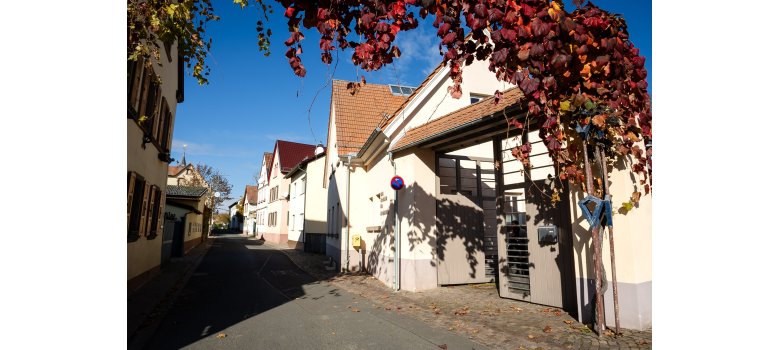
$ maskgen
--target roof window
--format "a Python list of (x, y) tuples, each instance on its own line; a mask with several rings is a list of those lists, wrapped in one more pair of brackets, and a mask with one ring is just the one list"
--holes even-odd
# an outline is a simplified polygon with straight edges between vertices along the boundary
[(393, 95), (408, 96), (412, 94), (413, 93), (415, 89), (412, 87), (396, 85), (389, 85), (390, 87), (391, 92)]

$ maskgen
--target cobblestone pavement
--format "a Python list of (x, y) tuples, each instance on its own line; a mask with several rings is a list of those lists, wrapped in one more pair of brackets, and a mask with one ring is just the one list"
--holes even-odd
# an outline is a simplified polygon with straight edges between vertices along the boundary
[(420, 320), (434, 327), (459, 334), (491, 348), (500, 349), (652, 349), (652, 330), (642, 331), (622, 330), (622, 335), (616, 337), (609, 330), (601, 339), (590, 329), (560, 309), (508, 299), (500, 298), (494, 284), (484, 284), (444, 287), (422, 292), (394, 292), (370, 275), (345, 275), (325, 270), (323, 262), (326, 256), (296, 250), (266, 242), (270, 246), (282, 251), (296, 264), (313, 276), (365, 298), (373, 303), (374, 308), (409, 316)]

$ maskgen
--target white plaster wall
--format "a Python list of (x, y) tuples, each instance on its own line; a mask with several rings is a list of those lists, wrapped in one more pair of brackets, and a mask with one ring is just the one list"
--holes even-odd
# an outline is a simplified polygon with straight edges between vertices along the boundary
[(453, 83), (448, 76), (436, 85), (434, 92), (428, 96), (418, 108), (406, 114), (407, 123), (403, 129), (409, 129), (423, 124), (429, 121), (433, 120), (471, 104), (470, 99), (470, 94), (488, 95), (492, 96), (496, 90), (503, 91), (511, 87), (503, 82), (499, 82), (492, 73), (488, 71), (489, 62), (485, 61), (479, 61), (475, 60), (470, 66), (465, 67), (463, 71), (462, 96), (458, 99), (453, 98), (447, 90)]
[(306, 171), (307, 175), (305, 183), (306, 188), (305, 195), (305, 208), (304, 212), (305, 218), (305, 225), (304, 223), (305, 232), (312, 233), (327, 233), (327, 188), (322, 184), (320, 176), (324, 170), (325, 164), (325, 156), (310, 162), (306, 166)]
[(291, 189), (289, 205), (290, 219), (290, 228), (288, 232), (288, 241), (295, 241), (299, 242), (302, 241), (302, 228), (299, 224), (298, 218), (304, 215), (304, 209), (305, 193), (300, 193), (300, 189), (304, 186), (306, 177), (304, 172), (299, 171), (290, 179), (292, 184)]

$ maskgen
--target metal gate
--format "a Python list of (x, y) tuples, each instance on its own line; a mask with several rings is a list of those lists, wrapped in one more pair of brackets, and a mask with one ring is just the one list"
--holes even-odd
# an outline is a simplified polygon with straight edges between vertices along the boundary
[(450, 155), (438, 155), (436, 168), (439, 180), (439, 190), (437, 196), (436, 221), (437, 243), (437, 272), (439, 285), (491, 282), (495, 280), (497, 255), (496, 236), (496, 217), (495, 198), (496, 194), (495, 175), (492, 159)]
[[(561, 201), (553, 206), (550, 196), (551, 183), (561, 187), (560, 182), (551, 180), (556, 177), (554, 165), (536, 131), (525, 134), (522, 139), (494, 139), (494, 153), (501, 162), (501, 172), (498, 183), (499, 195), (496, 201), (499, 213), (498, 224), (499, 290), (502, 297), (526, 301), (573, 310), (576, 299), (574, 284), (573, 255), (568, 197), (567, 188), (559, 188)], [(526, 167), (511, 155), (511, 148), (527, 141), (531, 143), (530, 164)]]
[(175, 224), (175, 215), (171, 213), (165, 213), (164, 216), (163, 230), (162, 241), (161, 262), (161, 266), (163, 266), (170, 260), (172, 253), (172, 246), (174, 234)]

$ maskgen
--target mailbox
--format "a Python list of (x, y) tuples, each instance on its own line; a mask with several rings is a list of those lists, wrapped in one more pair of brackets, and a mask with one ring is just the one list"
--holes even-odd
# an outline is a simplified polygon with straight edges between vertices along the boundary
[(558, 234), (556, 226), (539, 226), (538, 229), (538, 238), (540, 244), (546, 243), (550, 244), (558, 242)]
[(352, 241), (352, 246), (356, 248), (362, 247), (361, 246), (361, 237), (358, 235), (354, 235), (351, 237)]

